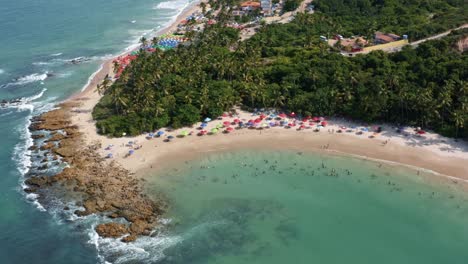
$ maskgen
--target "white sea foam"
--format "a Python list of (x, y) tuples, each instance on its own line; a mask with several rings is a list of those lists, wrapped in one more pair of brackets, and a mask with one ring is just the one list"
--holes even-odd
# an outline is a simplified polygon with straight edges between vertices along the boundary
[(90, 239), (88, 243), (92, 244), (96, 246), (101, 263), (105, 263), (108, 261), (115, 264), (132, 262), (145, 263), (154, 263), (163, 259), (165, 256), (163, 251), (179, 243), (183, 239), (179, 236), (173, 236), (159, 235), (155, 237), (139, 237), (135, 242), (129, 243), (121, 242), (119, 238), (115, 239), (111, 238), (102, 238), (95, 232), (94, 227), (90, 229), (89, 234)]
[(53, 53), (55, 54), (51, 54), (50, 56), (56, 57), (59, 56), (60, 56), (64, 53)]
[(185, 8), (189, 3), (189, 1), (185, 0), (175, 0), (171, 1), (167, 1), (159, 3), (155, 6), (154, 5), (153, 9), (166, 9), (181, 10)]
[(4, 88), (12, 86), (21, 85), (41, 81), (43, 81), (48, 78), (48, 72), (44, 72), (46, 73), (35, 73), (25, 76), (20, 77), (15, 80), (15, 82), (13, 82), (3, 85), (0, 86), (0, 88)]
[(98, 73), (103, 69), (103, 65), (101, 64), (98, 70), (93, 73), (88, 79), (87, 83), (82, 87), (81, 91), (83, 91), (89, 86), (91, 82)]
[(42, 81), (48, 78), (47, 72), (43, 73), (36, 73), (18, 78), (15, 84), (20, 85), (38, 81)]
[(0, 69), (0, 74), (2, 74), (6, 72), (2, 69)]

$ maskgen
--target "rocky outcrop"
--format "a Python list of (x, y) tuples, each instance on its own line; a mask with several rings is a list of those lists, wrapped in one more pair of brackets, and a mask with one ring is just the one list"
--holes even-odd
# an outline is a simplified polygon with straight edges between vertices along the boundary
[(127, 225), (123, 224), (110, 222), (112, 223), (109, 223), (101, 224), (96, 227), (96, 231), (100, 236), (104, 237), (108, 237), (117, 238), (122, 236), (128, 233)]
[[(79, 203), (85, 209), (75, 211), (75, 215), (82, 216), (93, 214), (101, 214), (107, 216), (112, 222), (99, 225), (95, 228), (99, 235), (106, 237), (120, 237), (129, 234), (121, 240), (129, 243), (141, 235), (150, 235), (151, 231), (158, 223), (158, 217), (166, 210), (166, 204), (162, 201), (155, 202), (143, 194), (140, 182), (131, 176), (129, 172), (115, 163), (107, 163), (96, 151), (100, 146), (84, 146), (82, 136), (77, 127), (71, 124), (68, 114), (75, 103), (66, 103), (60, 108), (44, 114), (33, 120), (30, 130), (36, 130), (63, 131), (63, 134), (59, 132), (53, 133), (52, 138), (47, 140), (40, 148), (51, 152), (55, 157), (60, 156), (69, 166), (55, 176), (35, 176), (24, 181), (28, 186), (24, 191), (31, 192), (47, 189), (59, 188), (63, 191), (76, 194), (75, 197), (82, 197)], [(126, 220), (129, 224), (122, 224), (122, 218)]]

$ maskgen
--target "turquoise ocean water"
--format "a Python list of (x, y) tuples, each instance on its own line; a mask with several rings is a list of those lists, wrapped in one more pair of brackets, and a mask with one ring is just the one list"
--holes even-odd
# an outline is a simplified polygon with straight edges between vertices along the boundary
[(231, 264), (242, 263), (270, 264), (291, 263), (305, 264), (314, 263), (413, 263), (466, 263), (468, 256), (466, 249), (468, 242), (468, 196), (453, 182), (435, 184), (413, 170), (395, 167), (355, 158), (291, 152), (246, 151), (208, 155), (197, 160), (179, 164), (157, 175), (150, 175), (148, 189), (154, 196), (164, 192), (173, 206), (168, 215), (170, 230), (164, 234), (166, 239), (163, 263)]
[[(21, 104), (0, 107), (0, 262), (8, 264), (13, 263), (96, 263), (102, 261), (87, 231), (89, 224), (77, 223), (69, 224), (69, 220), (49, 207), (46, 212), (35, 204), (33, 195), (26, 197), (21, 190), (21, 183), (30, 163), (28, 148), (30, 144), (26, 128), (30, 117), (51, 108), (54, 103), (64, 99), (76, 92), (80, 91), (105, 58), (119, 54), (136, 43), (142, 35), (154, 33), (173, 19), (190, 2), (186, 0), (91, 0), (18, 0), (16, 1), (2, 1), (0, 5), (0, 101), (23, 97)], [(81, 57), (85, 62), (77, 65), (70, 63), (72, 59)]]
[[(451, 185), (431, 186), (410, 171), (380, 168), (373, 163), (350, 159), (284, 152), (249, 152), (227, 153), (180, 164), (177, 168), (149, 176), (148, 192), (152, 195), (164, 195), (174, 205), (162, 222), (163, 227), (151, 237), (142, 238), (129, 245), (110, 239), (99, 239), (92, 230), (99, 218), (78, 219), (62, 212), (63, 203), (52, 201), (45, 208), (36, 202), (33, 195), (26, 196), (21, 190), (22, 179), (31, 164), (27, 128), (29, 118), (51, 108), (53, 104), (82, 89), (91, 74), (97, 70), (104, 59), (120, 53), (134, 44), (141, 35), (153, 32), (170, 21), (189, 1), (137, 0), (78, 1), (62, 0), (19, 0), (1, 2), (0, 11), (0, 99), (23, 98), (21, 103), (0, 108), (0, 263), (185, 263), (435, 263), (465, 263), (468, 258), (468, 211), (466, 196)], [(86, 62), (76, 65), (68, 61), (80, 57)]]

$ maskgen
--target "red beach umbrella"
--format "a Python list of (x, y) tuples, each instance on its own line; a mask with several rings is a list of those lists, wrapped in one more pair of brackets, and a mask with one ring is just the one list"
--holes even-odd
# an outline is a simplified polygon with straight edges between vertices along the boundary
[(278, 116), (281, 118), (285, 118), (288, 116), (286, 114), (282, 113), (281, 112)]
[(320, 118), (318, 117), (313, 117), (312, 120), (314, 122), (319, 122), (320, 120)]
[(228, 117), (228, 114), (227, 113), (223, 113), (222, 116), (223, 117)]
[(254, 122), (257, 123), (261, 123), (262, 121), (262, 119), (258, 118), (257, 119), (256, 118)]
[(231, 127), (227, 127), (226, 130), (228, 132), (232, 132), (234, 129)]
[(419, 130), (418, 129), (417, 134), (421, 134), (420, 135), (427, 133), (423, 130)]
[(323, 121), (322, 120), (321, 125), (325, 127), (325, 125), (326, 127), (328, 123), (327, 122), (327, 121)]
[(259, 118), (262, 119), (266, 118), (266, 115), (262, 113)]
[(225, 121), (224, 123), (223, 121), (223, 125), (226, 127), (230, 126), (231, 123), (229, 121)]
[(235, 118), (233, 122), (237, 124), (238, 122), (239, 124), (240, 120), (236, 118), (236, 120)]
[(295, 117), (296, 116), (295, 112), (294, 112), (290, 113), (291, 118), (292, 117)]

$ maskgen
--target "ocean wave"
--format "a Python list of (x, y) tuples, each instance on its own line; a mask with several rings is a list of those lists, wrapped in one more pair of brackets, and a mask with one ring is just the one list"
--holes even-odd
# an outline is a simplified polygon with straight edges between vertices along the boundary
[(34, 111), (34, 106), (32, 102), (42, 97), (44, 93), (44, 92), (48, 89), (44, 88), (38, 93), (28, 97), (24, 97), (14, 100), (4, 103), (2, 103), (1, 107), (4, 108), (13, 108), (21, 110), (24, 109), (30, 109), (32, 113), (33, 109)]
[(87, 83), (82, 87), (81, 91), (87, 90), (86, 89), (91, 83), (95, 76), (103, 69), (103, 65), (101, 64), (99, 68), (89, 77)]
[(152, 8), (157, 10), (160, 9), (165, 9), (180, 10), (184, 9), (189, 3), (189, 1), (185, 0), (176, 0), (172, 1), (167, 1), (159, 3), (155, 6)]
[(0, 69), (0, 74), (2, 74), (6, 72), (2, 69)]
[(95, 230), (96, 223), (89, 230), (89, 239), (88, 243), (94, 245), (98, 252), (98, 256), (102, 264), (103, 263), (112, 263), (116, 264), (131, 263), (155, 263), (165, 258), (164, 251), (169, 248), (175, 246), (183, 239), (179, 236), (158, 235), (154, 237), (139, 237), (136, 241), (129, 243), (121, 242), (119, 237), (118, 239), (110, 238), (103, 238), (98, 235)]
[(44, 73), (36, 73), (18, 78), (16, 82), (16, 84), (21, 85), (33, 82), (46, 80), (48, 76), (48, 73), (46, 72)]
[(64, 53), (53, 53), (55, 54), (51, 54), (50, 56), (55, 57), (60, 56)]
[(0, 85), (0, 88), (6, 88), (12, 86), (24, 85), (27, 84), (37, 82), (41, 82), (47, 79), (50, 75), (50, 73), (46, 72), (44, 73), (35, 73), (28, 75), (20, 77), (14, 80), (14, 82), (11, 82), (6, 84)]

